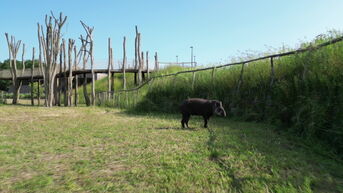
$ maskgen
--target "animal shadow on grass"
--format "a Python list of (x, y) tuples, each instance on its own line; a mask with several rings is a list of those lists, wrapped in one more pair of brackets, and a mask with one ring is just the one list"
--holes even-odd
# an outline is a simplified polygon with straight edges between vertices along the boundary
[(168, 130), (172, 129), (177, 130), (186, 130), (195, 131), (199, 129), (197, 128), (189, 128), (175, 127), (171, 127), (165, 126), (167, 127), (158, 127), (154, 129), (161, 130)]

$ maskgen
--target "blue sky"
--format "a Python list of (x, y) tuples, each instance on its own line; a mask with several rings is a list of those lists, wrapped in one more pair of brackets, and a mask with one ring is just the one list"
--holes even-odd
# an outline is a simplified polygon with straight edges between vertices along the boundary
[(81, 20), (87, 24), (95, 27), (94, 33), (95, 49), (95, 60), (99, 67), (104, 67), (107, 59), (107, 37), (112, 38), (115, 60), (122, 58), (122, 42), (123, 36), (127, 37), (127, 49), (128, 61), (134, 57), (134, 37), (135, 33), (134, 26), (138, 24), (139, 30), (142, 34), (142, 50), (151, 52), (151, 56), (156, 50), (159, 54), (160, 61), (175, 61), (178, 54), (180, 61), (190, 61), (190, 46), (194, 46), (194, 52), (197, 62), (203, 65), (214, 64), (228, 61), (233, 57), (239, 57), (243, 52), (250, 51), (264, 52), (272, 48), (279, 48), (285, 45), (289, 47), (297, 47), (301, 41), (310, 41), (317, 35), (334, 29), (343, 31), (343, 0), (289, 0), (285, 1), (275, 0), (181, 0), (110, 0), (84, 1), (78, 0), (61, 0), (57, 1), (49, 0), (0, 0), (0, 61), (8, 58), (7, 42), (4, 35), (5, 31), (23, 41), (29, 47), (27, 58), (31, 58), (31, 52), (32, 46), (37, 47), (37, 22), (44, 23), (44, 15), (52, 11), (57, 15), (61, 11), (68, 16), (67, 24), (63, 28), (64, 37), (76, 39), (85, 32), (79, 22)]

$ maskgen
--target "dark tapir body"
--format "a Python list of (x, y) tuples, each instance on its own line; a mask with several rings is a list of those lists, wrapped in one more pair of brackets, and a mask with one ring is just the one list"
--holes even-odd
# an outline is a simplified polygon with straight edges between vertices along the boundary
[(181, 123), (183, 128), (185, 127), (185, 123), (188, 128), (188, 122), (191, 115), (198, 115), (203, 116), (204, 120), (204, 127), (207, 128), (207, 124), (210, 117), (214, 114), (216, 114), (220, 116), (226, 116), (226, 113), (222, 105), (222, 102), (217, 100), (210, 100), (198, 98), (192, 98), (184, 100), (180, 106), (180, 110), (182, 114), (182, 118)]

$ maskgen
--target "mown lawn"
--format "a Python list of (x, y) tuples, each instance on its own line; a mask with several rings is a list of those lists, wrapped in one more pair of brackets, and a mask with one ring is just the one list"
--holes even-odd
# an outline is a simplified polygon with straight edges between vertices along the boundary
[(2, 105), (0, 109), (0, 192), (342, 192), (343, 167), (341, 162), (332, 160), (313, 152), (299, 141), (291, 140), (283, 134), (279, 134), (269, 125), (231, 121), (227, 119), (215, 118), (210, 121), (210, 130), (202, 128), (202, 119), (191, 119), (190, 126), (194, 129), (180, 130), (179, 115), (133, 115), (116, 109), (79, 107), (75, 108), (51, 108)]

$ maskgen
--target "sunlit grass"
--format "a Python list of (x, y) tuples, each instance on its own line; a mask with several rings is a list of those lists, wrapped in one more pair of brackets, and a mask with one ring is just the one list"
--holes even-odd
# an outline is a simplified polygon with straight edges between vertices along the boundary
[(123, 111), (106, 108), (73, 107), (67, 108), (49, 108), (1, 105), (0, 110), (0, 188), (2, 192), (139, 192), (326, 192), (342, 192), (343, 167), (340, 163), (314, 153), (299, 140), (289, 140), (289, 136), (276, 133), (272, 125), (238, 122), (214, 117), (210, 122), (210, 130), (204, 129), (200, 118), (192, 118), (190, 122), (191, 130), (181, 130), (180, 125), (180, 115), (170, 114), (127, 114)]

